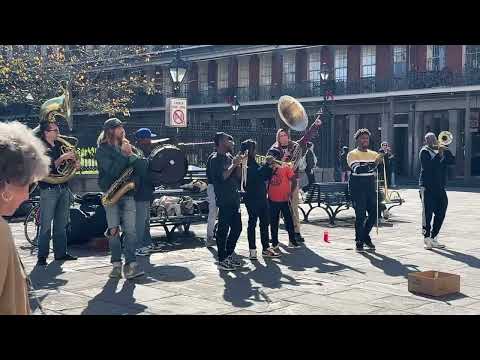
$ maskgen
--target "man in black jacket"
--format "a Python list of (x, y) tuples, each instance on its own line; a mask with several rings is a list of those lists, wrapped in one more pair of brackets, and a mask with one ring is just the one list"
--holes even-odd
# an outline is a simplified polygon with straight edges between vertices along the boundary
[(241, 152), (244, 153), (248, 150), (247, 174), (246, 192), (244, 198), (249, 217), (247, 231), (250, 256), (251, 260), (257, 260), (256, 241), (256, 228), (257, 220), (260, 220), (260, 231), (263, 257), (278, 257), (281, 255), (276, 252), (269, 245), (268, 231), (269, 227), (269, 214), (266, 183), (271, 177), (273, 172), (272, 167), (273, 157), (267, 157), (266, 161), (266, 165), (260, 167), (255, 158), (256, 152), (256, 142), (250, 139), (241, 143)]
[(153, 200), (153, 195), (155, 188), (152, 181), (148, 167), (149, 163), (148, 159), (153, 149), (151, 138), (157, 136), (147, 128), (141, 128), (135, 132), (136, 146), (139, 151), (139, 155), (145, 160), (139, 168), (136, 175), (135, 180), (136, 189), (134, 197), (136, 206), (136, 224), (137, 246), (136, 256), (147, 256), (159, 248), (152, 243), (150, 231), (150, 215), (151, 203)]
[[(420, 177), (419, 176), (420, 195), (423, 207), (422, 218), (422, 224), (425, 248), (427, 249), (438, 248), (443, 248), (446, 246), (438, 242), (437, 236), (443, 223), (448, 205), (448, 198), (445, 189), (447, 173), (447, 166), (455, 163), (455, 158), (447, 147), (439, 144), (437, 139), (434, 133), (427, 133), (425, 136), (426, 145), (422, 147), (419, 155), (421, 164)], [(431, 225), (433, 216), (433, 228)]]

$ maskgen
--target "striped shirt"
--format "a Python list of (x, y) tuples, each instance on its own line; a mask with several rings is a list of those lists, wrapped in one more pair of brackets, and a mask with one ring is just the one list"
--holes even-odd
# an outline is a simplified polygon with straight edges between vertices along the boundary
[(375, 160), (378, 155), (378, 153), (374, 151), (367, 149), (367, 151), (363, 151), (355, 149), (348, 153), (347, 157), (347, 161), (348, 165), (352, 171), (351, 176), (374, 176), (376, 167)]

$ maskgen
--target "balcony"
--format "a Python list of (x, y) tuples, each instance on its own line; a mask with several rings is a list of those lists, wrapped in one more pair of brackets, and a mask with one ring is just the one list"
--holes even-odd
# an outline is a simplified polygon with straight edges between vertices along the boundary
[[(377, 77), (365, 78), (355, 81), (336, 81), (335, 86), (335, 96), (367, 94), (395, 91), (448, 87), (480, 85), (480, 69), (467, 69), (461, 73), (456, 73), (446, 70), (439, 71), (409, 72), (404, 77), (391, 77), (387, 79), (381, 79)], [(275, 84), (259, 86), (241, 87), (232, 87), (219, 89), (214, 86), (210, 86), (203, 90), (180, 90), (179, 97), (187, 97), (189, 105), (198, 105), (230, 103), (235, 94), (240, 103), (260, 101), (266, 101), (278, 99), (281, 95), (288, 95), (299, 98), (314, 97), (322, 96), (320, 81), (306, 81), (301, 83), (285, 84)], [(153, 107), (164, 106), (166, 97), (174, 95), (169, 93), (160, 95), (148, 96), (138, 96), (135, 102), (135, 107)]]

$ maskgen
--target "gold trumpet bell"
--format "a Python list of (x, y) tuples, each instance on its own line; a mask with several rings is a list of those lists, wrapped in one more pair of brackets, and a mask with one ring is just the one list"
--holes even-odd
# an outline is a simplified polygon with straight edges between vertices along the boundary
[(438, 139), (438, 141), (440, 145), (447, 146), (453, 142), (453, 135), (451, 132), (447, 131), (443, 131), (439, 134)]
[(290, 128), (296, 131), (303, 131), (307, 128), (308, 124), (308, 117), (306, 112), (303, 106), (295, 98), (285, 95), (279, 98), (278, 105), (278, 112), (280, 117), (285, 124)]

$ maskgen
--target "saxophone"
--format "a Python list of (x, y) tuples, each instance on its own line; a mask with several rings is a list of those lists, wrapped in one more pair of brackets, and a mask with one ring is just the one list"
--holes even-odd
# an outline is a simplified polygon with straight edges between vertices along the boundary
[[(134, 167), (128, 167), (120, 176), (109, 188), (102, 196), (101, 201), (103, 206), (110, 206), (115, 204), (128, 192), (135, 189), (135, 183), (133, 177)], [(132, 146), (132, 151), (137, 155), (143, 156), (143, 153), (138, 149)], [(128, 140), (124, 139), (123, 141), (128, 143)]]

